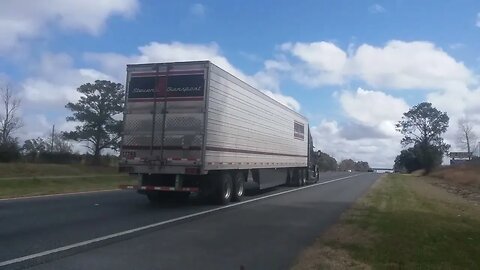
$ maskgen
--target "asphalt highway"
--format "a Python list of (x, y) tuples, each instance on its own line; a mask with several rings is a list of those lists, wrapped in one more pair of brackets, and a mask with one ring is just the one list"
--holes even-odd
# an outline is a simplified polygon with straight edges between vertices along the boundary
[(209, 204), (194, 198), (184, 203), (166, 203), (158, 205), (150, 205), (146, 198), (131, 191), (118, 191), (0, 201), (0, 268), (11, 269), (247, 269), (288, 269), (302, 250), (313, 242), (315, 238), (336, 221), (342, 213), (378, 179), (379, 173), (348, 173), (322, 173), (320, 183), (300, 188), (279, 187), (244, 197), (243, 202), (223, 207)]

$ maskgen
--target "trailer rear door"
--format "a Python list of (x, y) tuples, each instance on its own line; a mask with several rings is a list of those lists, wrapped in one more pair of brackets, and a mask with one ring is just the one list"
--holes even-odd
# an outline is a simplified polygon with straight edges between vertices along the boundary
[[(130, 161), (129, 163), (154, 164), (165, 168), (172, 167), (201, 166), (201, 161), (204, 131), (204, 121), (207, 63), (172, 63), (166, 64), (132, 65), (128, 67), (127, 101), (125, 114), (124, 133), (122, 147), (122, 156)], [(178, 169), (171, 172), (178, 173)]]

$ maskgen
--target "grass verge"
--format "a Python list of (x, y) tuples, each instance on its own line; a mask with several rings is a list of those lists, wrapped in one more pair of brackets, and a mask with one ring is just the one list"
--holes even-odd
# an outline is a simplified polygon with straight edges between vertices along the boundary
[(377, 182), (370, 192), (343, 215), (338, 224), (334, 226), (301, 254), (294, 270), (312, 269), (480, 269), (480, 209), (479, 205), (431, 184), (429, 178), (394, 174), (386, 176)]
[(101, 190), (113, 189), (117, 188), (119, 184), (135, 184), (136, 181), (126, 175), (120, 175), (116, 176), (108, 176), (69, 178), (58, 178), (50, 179), (46, 178), (36, 179), (37, 178), (21, 180), (0, 180), (0, 198), (9, 198), (29, 196), (44, 195), (77, 192)]
[(25, 163), (0, 163), (0, 178), (17, 177), (23, 177), (60, 175), (65, 176), (70, 175), (75, 176), (88, 174), (92, 175), (105, 174), (115, 174), (119, 171), (115, 167), (95, 166), (88, 166), (80, 164), (47, 164)]

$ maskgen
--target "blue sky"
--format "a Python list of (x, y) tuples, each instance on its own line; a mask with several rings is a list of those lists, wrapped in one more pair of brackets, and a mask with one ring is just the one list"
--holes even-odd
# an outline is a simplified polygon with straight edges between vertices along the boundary
[(0, 46), (0, 80), (11, 85), (23, 101), (22, 115), (26, 126), (18, 135), (21, 139), (44, 135), (53, 123), (66, 130), (73, 126), (63, 120), (67, 113), (63, 108), (65, 103), (76, 99), (75, 88), (85, 82), (100, 78), (112, 79), (123, 83), (125, 64), (129, 62), (180, 60), (198, 60), (207, 58), (309, 117), (317, 147), (340, 159), (350, 157), (367, 161), (374, 165), (389, 166), (400, 149), (399, 136), (392, 126), (409, 107), (425, 100), (449, 114), (453, 121), (446, 137), (455, 148), (456, 119), (467, 117), (480, 125), (480, 93), (477, 81), (480, 61), (480, 1), (410, 1), (404, 0), (382, 1), (155, 1), (126, 0), (110, 1), (37, 1), (33, 4), (26, 0), (0, 2), (0, 35), (4, 41)]

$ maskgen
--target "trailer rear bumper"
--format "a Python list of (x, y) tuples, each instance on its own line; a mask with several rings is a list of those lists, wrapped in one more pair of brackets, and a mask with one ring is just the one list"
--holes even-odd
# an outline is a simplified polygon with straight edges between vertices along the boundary
[(139, 163), (135, 164), (119, 164), (119, 172), (134, 174), (178, 174), (193, 175), (206, 174), (206, 172), (201, 170), (201, 167), (198, 165), (192, 166), (170, 165), (150, 164)]
[(197, 187), (180, 187), (160, 186), (153, 186), (149, 185), (145, 186), (137, 185), (120, 185), (119, 188), (121, 189), (125, 189), (141, 191), (159, 191), (188, 192), (198, 192), (201, 190)]

